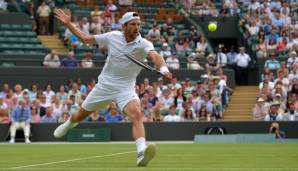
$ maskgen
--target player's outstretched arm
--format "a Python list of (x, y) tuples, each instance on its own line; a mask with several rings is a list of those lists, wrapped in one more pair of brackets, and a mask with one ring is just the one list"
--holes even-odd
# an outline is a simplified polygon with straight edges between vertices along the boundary
[(148, 55), (151, 59), (158, 70), (160, 70), (163, 75), (166, 79), (171, 80), (172, 78), (172, 73), (169, 71), (163, 58), (160, 54), (155, 51), (150, 51), (148, 54)]
[(76, 36), (84, 43), (93, 44), (97, 43), (94, 37), (95, 36), (89, 35), (81, 31), (77, 28), (71, 23), (71, 19), (70, 15), (66, 14), (65, 12), (60, 9), (57, 9), (55, 12), (55, 17), (60, 21)]

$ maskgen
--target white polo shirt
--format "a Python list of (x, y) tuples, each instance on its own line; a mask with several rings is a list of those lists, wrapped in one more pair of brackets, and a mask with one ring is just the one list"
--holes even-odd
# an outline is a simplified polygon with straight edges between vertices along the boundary
[(101, 73), (98, 78), (98, 83), (104, 86), (108, 86), (112, 90), (129, 90), (133, 89), (135, 85), (136, 79), (142, 68), (142, 67), (134, 63), (123, 54), (131, 55), (143, 61), (144, 61), (147, 56), (148, 52), (154, 50), (153, 44), (139, 35), (133, 42), (127, 43), (125, 38), (123, 32), (117, 31), (114, 31), (103, 34), (95, 35), (96, 42), (97, 40), (98, 45), (107, 47), (108, 51), (108, 56), (105, 64)]
[(248, 54), (244, 53), (245, 54), (238, 53), (235, 58), (234, 61), (235, 62), (237, 66), (246, 68), (249, 64), (249, 63), (251, 60)]

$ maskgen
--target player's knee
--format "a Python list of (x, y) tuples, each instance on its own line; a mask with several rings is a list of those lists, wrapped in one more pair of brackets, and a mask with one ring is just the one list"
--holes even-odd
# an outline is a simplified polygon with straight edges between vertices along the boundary
[(135, 110), (135, 111), (131, 113), (131, 118), (133, 122), (137, 121), (141, 121), (143, 116), (141, 110)]

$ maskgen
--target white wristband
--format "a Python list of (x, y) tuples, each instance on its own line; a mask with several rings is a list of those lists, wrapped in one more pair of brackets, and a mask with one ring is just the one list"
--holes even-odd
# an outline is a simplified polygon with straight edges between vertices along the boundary
[(169, 72), (169, 70), (167, 66), (164, 66), (160, 67), (160, 73), (163, 74), (167, 72)]

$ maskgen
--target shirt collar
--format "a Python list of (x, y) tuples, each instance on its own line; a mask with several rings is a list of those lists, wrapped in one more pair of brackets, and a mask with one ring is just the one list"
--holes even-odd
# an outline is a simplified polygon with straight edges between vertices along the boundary
[(127, 42), (124, 35), (124, 32), (122, 32), (122, 36), (126, 44), (131, 44), (140, 42), (141, 38), (142, 38), (140, 32), (139, 34), (134, 40), (128, 43)]

